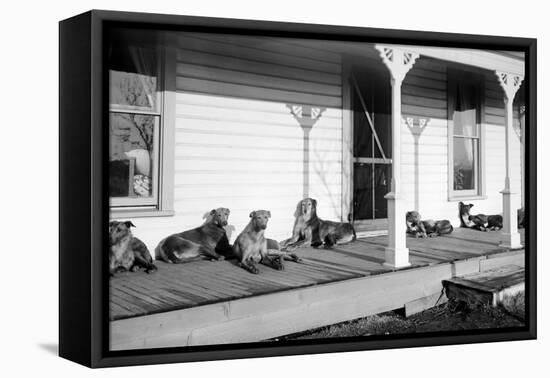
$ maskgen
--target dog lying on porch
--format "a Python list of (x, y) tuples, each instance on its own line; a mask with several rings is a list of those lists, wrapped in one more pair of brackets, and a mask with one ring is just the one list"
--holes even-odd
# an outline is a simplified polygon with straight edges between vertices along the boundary
[(470, 228), (482, 231), (495, 230), (500, 230), (503, 226), (503, 219), (501, 215), (488, 215), (483, 214), (471, 215), (469, 210), (475, 205), (471, 204), (464, 204), (463, 202), (459, 202), (459, 216), (461, 224), (461, 227)]
[(434, 237), (442, 235), (449, 234), (453, 231), (453, 226), (449, 220), (443, 220), (435, 221), (430, 219), (428, 220), (422, 220), (420, 214), (416, 211), (408, 211), (406, 215), (407, 233), (411, 234), (418, 238), (419, 237)]
[(356, 239), (356, 234), (353, 226), (349, 223), (336, 222), (323, 220), (317, 216), (317, 201), (311, 198), (307, 198), (302, 200), (298, 203), (295, 215), (296, 217), (292, 237), (282, 242), (282, 250), (292, 250), (302, 246), (309, 246), (318, 247), (322, 245), (328, 248), (334, 245), (348, 243)]
[(148, 273), (157, 270), (157, 267), (153, 264), (153, 260), (149, 251), (145, 244), (131, 233), (131, 228), (136, 226), (130, 221), (111, 221), (109, 224), (109, 242), (110, 246), (109, 255), (109, 271), (111, 276), (117, 272), (128, 271), (134, 272), (142, 268)]
[(230, 255), (232, 250), (224, 227), (227, 226), (230, 210), (226, 208), (219, 208), (211, 210), (209, 219), (202, 225), (196, 228), (171, 235), (163, 239), (155, 249), (155, 258), (168, 263), (184, 263), (203, 259), (218, 260), (224, 260), (226, 256)]
[(284, 270), (283, 260), (289, 260), (297, 262), (302, 261), (295, 255), (279, 251), (279, 244), (274, 240), (265, 238), (264, 234), (267, 227), (268, 220), (271, 216), (270, 211), (264, 210), (257, 210), (250, 213), (250, 221), (243, 231), (239, 234), (233, 245), (233, 254), (239, 261), (239, 266), (254, 274), (258, 274), (259, 270), (254, 263), (260, 263), (271, 267), (278, 270)]

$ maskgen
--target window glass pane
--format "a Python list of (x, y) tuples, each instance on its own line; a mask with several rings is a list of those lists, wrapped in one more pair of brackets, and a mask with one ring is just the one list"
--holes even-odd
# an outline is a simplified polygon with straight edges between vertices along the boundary
[(472, 190), (476, 189), (476, 181), (475, 177), (476, 171), (477, 149), (477, 140), (469, 138), (461, 138), (455, 137), (453, 146), (454, 158), (454, 190)]
[(109, 64), (110, 100), (111, 108), (146, 111), (158, 111), (158, 80), (157, 55), (154, 49), (132, 46), (119, 46), (115, 45), (110, 49)]
[(470, 110), (459, 111), (455, 111), (453, 115), (454, 135), (459, 136), (471, 136), (478, 137), (478, 130), (476, 116), (476, 109), (468, 109)]
[(124, 113), (111, 113), (109, 122), (110, 132), (110, 153), (109, 157), (110, 177), (110, 197), (153, 197), (153, 185), (157, 184), (154, 179), (156, 156), (156, 143), (155, 139), (157, 134), (158, 116)]

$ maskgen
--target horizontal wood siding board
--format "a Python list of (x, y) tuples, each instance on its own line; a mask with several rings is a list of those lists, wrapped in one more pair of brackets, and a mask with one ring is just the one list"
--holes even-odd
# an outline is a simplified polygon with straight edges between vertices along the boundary
[(436, 89), (432, 89), (413, 85), (407, 84), (404, 83), (402, 87), (402, 94), (405, 95), (419, 96), (421, 97), (437, 99), (446, 101), (447, 97), (446, 91)]
[(243, 59), (212, 53), (208, 53), (179, 49), (178, 54), (177, 63), (185, 63), (199, 65), (206, 67), (224, 68), (237, 71), (248, 72), (301, 80), (315, 83), (341, 85), (341, 78), (339, 74), (326, 73), (297, 67), (288, 67), (275, 64)]
[[(296, 141), (300, 139), (293, 135), (283, 135), (261, 131), (253, 133), (249, 132), (240, 132), (232, 130), (223, 131), (219, 130), (214, 130), (198, 129), (183, 127), (176, 127), (176, 143), (181, 141), (188, 140), (190, 136), (203, 135), (233, 136), (238, 137), (235, 139), (242, 141), (248, 140), (253, 143), (259, 143), (257, 145), (267, 144), (271, 139), (271, 143), (275, 143), (279, 142), (282, 143), (289, 140)], [(337, 143), (341, 141), (340, 137), (336, 138), (330, 136), (316, 137), (316, 141), (324, 141)]]
[(253, 47), (256, 49), (269, 52), (279, 52), (291, 56), (300, 57), (333, 63), (341, 63), (341, 55), (337, 53), (332, 52), (322, 49), (324, 41), (306, 40), (298, 41), (294, 39), (279, 38), (262, 36), (262, 37), (238, 35), (206, 34), (195, 35), (201, 39), (224, 43), (229, 43), (236, 46)]
[(316, 83), (298, 79), (288, 79), (277, 75), (277, 70), (270, 74), (261, 74), (232, 70), (221, 68), (206, 67), (202, 65), (198, 65), (183, 63), (177, 64), (177, 74), (186, 77), (209, 80), (260, 87), (281, 89), (307, 93), (314, 93), (327, 95), (340, 96), (341, 90), (340, 86), (334, 85)]
[[(182, 93), (178, 93), (176, 107), (176, 115), (199, 117), (214, 116), (233, 119), (261, 121), (263, 123), (272, 124), (291, 124), (296, 127), (299, 124), (294, 117), (288, 117), (292, 114), (287, 104), (283, 103), (260, 101), (245, 101), (238, 99), (230, 99), (224, 96), (220, 99), (212, 96), (210, 101), (205, 101), (208, 97), (204, 96), (198, 101), (197, 95), (191, 98), (182, 96)], [(338, 122), (342, 116), (342, 109), (325, 109), (322, 114), (322, 118), (315, 124), (316, 128), (322, 127), (327, 123), (331, 125)]]
[(429, 70), (422, 68), (420, 68), (415, 64), (412, 69), (408, 72), (406, 77), (411, 76), (417, 77), (420, 78), (427, 78), (431, 80), (436, 80), (446, 82), (447, 78), (447, 75), (445, 71), (441, 71)]
[(446, 99), (435, 99), (421, 96), (417, 95), (410, 95), (404, 94), (406, 95), (402, 95), (402, 105), (413, 105), (418, 106), (429, 107), (435, 109), (442, 109), (447, 110), (447, 103)]
[(421, 77), (413, 75), (407, 75), (403, 82), (404, 84), (413, 85), (420, 87), (433, 89), (440, 90), (446, 90), (446, 80), (439, 80), (425, 77)]
[(337, 97), (315, 94), (275, 89), (267, 87), (254, 87), (250, 86), (190, 78), (180, 76), (177, 79), (177, 91), (184, 91), (222, 96), (245, 98), (257, 100), (276, 101), (284, 103), (338, 108), (341, 107), (341, 97)]
[[(252, 125), (249, 128), (257, 130), (260, 128), (265, 129), (274, 129), (287, 134), (293, 131), (297, 134), (302, 133), (299, 123), (288, 115), (285, 121), (270, 120), (267, 116), (264, 120), (259, 119), (255, 119), (251, 116), (249, 119), (244, 119), (239, 116), (228, 116), (218, 117), (205, 113), (201, 115), (178, 113), (176, 121), (176, 128), (181, 127), (189, 127), (193, 126), (199, 128), (196, 125), (200, 124), (200, 121), (206, 121), (212, 124), (223, 125), (232, 125), (236, 129), (242, 130), (243, 126), (247, 126)], [(320, 123), (315, 130), (322, 129), (338, 131), (339, 129), (339, 124), (337, 120), (331, 120), (327, 122)], [(282, 127), (287, 128), (283, 130), (280, 128)], [(294, 129), (289, 131), (288, 128)]]
[(445, 73), (447, 69), (445, 63), (442, 62), (435, 59), (424, 56), (420, 56), (415, 62), (415, 63), (412, 70), (422, 68), (420, 69), (432, 71), (440, 73)]
[(337, 74), (341, 74), (341, 66), (339, 63), (325, 62), (313, 59), (306, 58), (287, 55), (279, 52), (272, 52), (254, 48), (234, 45), (227, 43), (210, 41), (203, 39), (192, 37), (182, 37), (178, 39), (178, 47), (188, 50), (218, 54), (255, 61), (266, 63), (272, 63), (284, 66), (302, 68), (306, 67), (316, 71)]
[(405, 104), (402, 104), (402, 112), (403, 116), (412, 115), (422, 116), (427, 117), (441, 119), (446, 119), (447, 115), (447, 109), (435, 108), (424, 106), (417, 106)]

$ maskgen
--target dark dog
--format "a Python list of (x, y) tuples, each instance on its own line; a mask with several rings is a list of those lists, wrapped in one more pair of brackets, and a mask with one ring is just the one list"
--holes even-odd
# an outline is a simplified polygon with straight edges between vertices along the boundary
[(224, 226), (227, 225), (230, 212), (228, 208), (220, 208), (211, 210), (209, 219), (200, 227), (169, 236), (161, 241), (155, 249), (155, 254), (156, 258), (169, 263), (183, 263), (202, 259), (219, 260), (223, 260), (226, 256), (231, 254), (231, 247)]
[(518, 228), (525, 228), (527, 222), (526, 221), (525, 212), (524, 208), (521, 208), (517, 210), (517, 220)]
[(470, 215), (470, 209), (475, 205), (471, 204), (464, 204), (463, 202), (459, 202), (459, 216), (461, 224), (461, 227), (471, 228), (476, 229), (481, 231), (496, 230), (500, 230), (503, 226), (503, 219), (501, 215), (490, 215), (488, 216), (484, 214)]
[(289, 254), (280, 251), (279, 244), (274, 240), (265, 238), (264, 234), (268, 221), (271, 216), (270, 211), (264, 210), (257, 210), (250, 213), (251, 220), (242, 232), (238, 236), (233, 246), (233, 254), (239, 261), (239, 266), (254, 274), (259, 273), (258, 269), (254, 263), (261, 263), (278, 270), (283, 270), (284, 266), (283, 262), (285, 259), (299, 262), (300, 260), (295, 254)]
[(406, 215), (407, 233), (414, 235), (416, 237), (433, 237), (442, 235), (449, 234), (453, 231), (453, 227), (449, 220), (443, 220), (437, 221), (431, 220), (422, 220), (420, 214), (416, 211), (408, 211)]
[(309, 246), (318, 247), (324, 244), (325, 247), (330, 247), (337, 244), (342, 244), (350, 242), (356, 239), (356, 234), (353, 226), (349, 223), (345, 223), (321, 220), (317, 215), (317, 201), (311, 198), (307, 198), (299, 202), (296, 214), (296, 220), (294, 225), (292, 237), (282, 242), (283, 250), (290, 250), (304, 245)]
[(136, 226), (130, 221), (121, 222), (112, 220), (109, 224), (110, 245), (109, 264), (109, 271), (112, 276), (115, 272), (126, 271), (136, 271), (141, 268), (145, 269), (145, 272), (148, 273), (157, 269), (153, 262), (150, 252), (144, 243), (139, 239), (133, 236), (130, 228)]

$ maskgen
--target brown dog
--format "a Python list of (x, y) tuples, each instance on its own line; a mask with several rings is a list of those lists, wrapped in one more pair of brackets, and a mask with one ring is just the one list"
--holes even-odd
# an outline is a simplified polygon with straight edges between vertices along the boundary
[(317, 200), (310, 198), (305, 198), (298, 205), (296, 220), (294, 225), (292, 237), (282, 242), (282, 250), (291, 250), (304, 245), (316, 247), (323, 245), (327, 248), (337, 244), (343, 244), (356, 240), (356, 234), (353, 226), (349, 223), (345, 223), (321, 220), (317, 215)]
[(298, 262), (301, 260), (295, 255), (279, 251), (279, 244), (274, 240), (265, 238), (264, 234), (268, 221), (271, 216), (270, 211), (264, 210), (257, 210), (250, 213), (251, 220), (245, 228), (239, 235), (233, 245), (233, 254), (239, 261), (239, 266), (254, 274), (260, 273), (254, 263), (261, 263), (278, 270), (284, 270), (283, 260), (287, 259)]
[(209, 219), (202, 226), (176, 234), (171, 235), (161, 241), (155, 249), (155, 254), (156, 258), (169, 263), (184, 263), (192, 261), (204, 259), (217, 260), (223, 260), (225, 256), (231, 254), (231, 248), (224, 226), (227, 226), (230, 211), (226, 208), (220, 208), (211, 210)]
[(435, 221), (430, 219), (428, 220), (422, 220), (420, 214), (416, 211), (408, 211), (406, 215), (407, 233), (411, 234), (418, 238), (419, 237), (433, 237), (451, 233), (453, 231), (453, 227), (449, 220), (443, 220)]
[(144, 267), (146, 274), (157, 269), (153, 262), (151, 255), (145, 244), (139, 238), (132, 236), (131, 228), (136, 226), (130, 221), (121, 222), (119, 221), (111, 221), (109, 224), (110, 248), (109, 259), (109, 270), (111, 275), (117, 272), (126, 271), (136, 271)]

